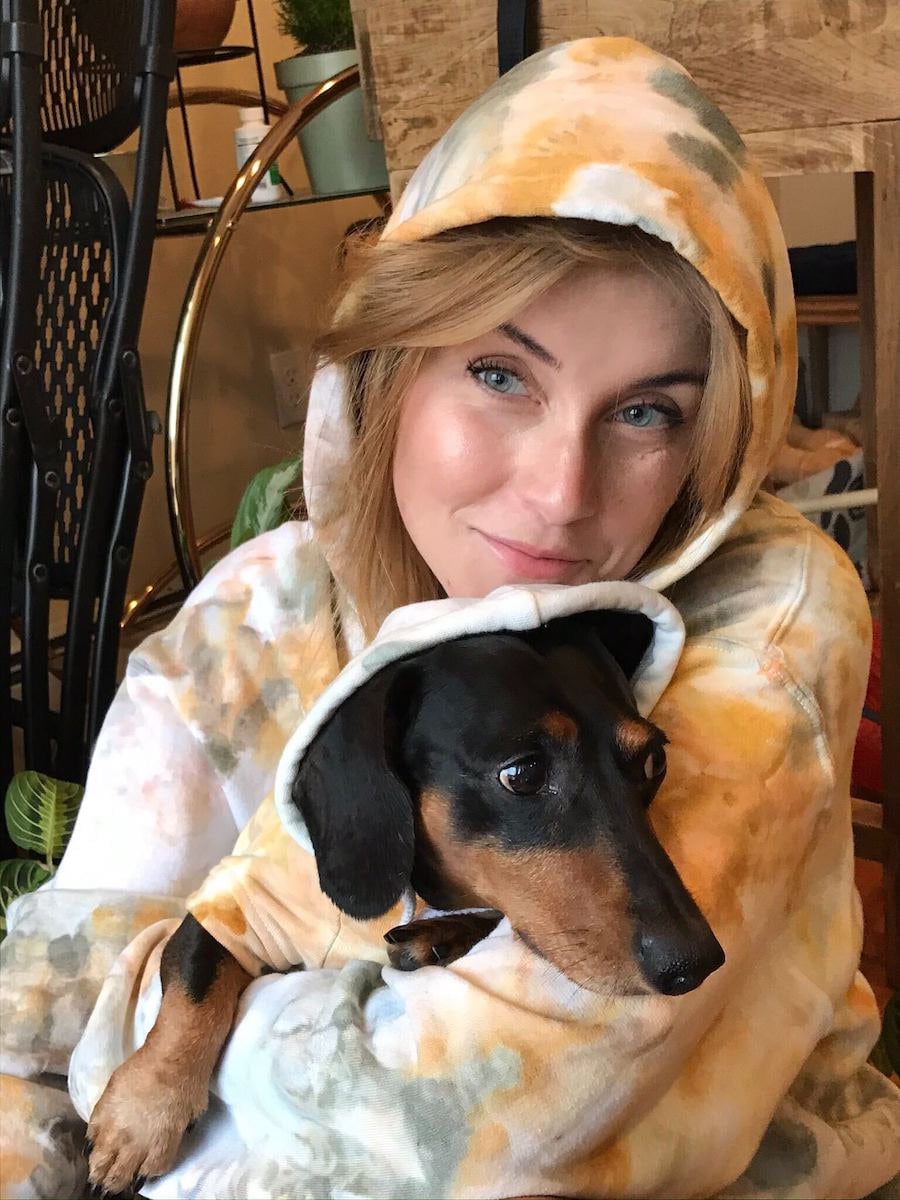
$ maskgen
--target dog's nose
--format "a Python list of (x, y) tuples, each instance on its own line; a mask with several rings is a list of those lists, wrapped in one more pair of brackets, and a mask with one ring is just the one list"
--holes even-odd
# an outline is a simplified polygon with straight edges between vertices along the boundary
[(641, 932), (636, 936), (635, 957), (646, 980), (655, 990), (667, 995), (680, 995), (696, 989), (709, 975), (724, 963), (725, 957), (721, 945), (709, 929), (706, 936), (701, 936), (696, 939), (686, 939), (660, 933)]

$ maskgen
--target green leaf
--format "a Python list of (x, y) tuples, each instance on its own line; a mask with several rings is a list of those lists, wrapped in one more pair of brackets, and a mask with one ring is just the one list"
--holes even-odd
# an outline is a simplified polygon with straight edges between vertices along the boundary
[(5, 800), (5, 813), (8, 830), (15, 844), (23, 849), (32, 850), (42, 855), (47, 865), (61, 856), (68, 842), (83, 794), (83, 788), (77, 784), (60, 781), (34, 771), (24, 771), (15, 775), (9, 784)]
[(281, 31), (289, 36), (309, 54), (338, 50), (350, 49), (355, 45), (350, 0), (276, 0), (276, 7)]
[(6, 914), (9, 904), (18, 896), (34, 890), (52, 876), (52, 872), (36, 860), (19, 858), (0, 861), (0, 940), (6, 934)]
[(231, 545), (232, 550), (251, 538), (277, 527), (290, 518), (291, 508), (288, 493), (298, 487), (302, 470), (302, 460), (298, 455), (270, 467), (263, 469), (254, 476), (241, 498), (232, 528)]

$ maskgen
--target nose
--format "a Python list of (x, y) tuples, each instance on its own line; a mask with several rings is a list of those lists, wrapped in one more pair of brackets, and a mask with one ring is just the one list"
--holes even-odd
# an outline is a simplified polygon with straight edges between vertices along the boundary
[(724, 964), (725, 956), (723, 949), (652, 828), (646, 811), (630, 801), (615, 808), (615, 842), (619, 859), (630, 893), (630, 907), (633, 924), (632, 954), (644, 978), (654, 990), (667, 995), (679, 995), (698, 988), (710, 974)]
[(644, 819), (638, 826), (645, 836), (636, 839), (632, 849), (638, 851), (631, 859), (631, 876), (634, 924), (633, 951), (636, 962), (647, 983), (655, 990), (666, 995), (680, 995), (698, 988), (709, 975), (724, 964), (724, 951), (694, 899), (683, 883), (674, 865)]
[(521, 463), (520, 486), (524, 501), (549, 526), (564, 526), (594, 515), (597, 509), (595, 492), (597, 467), (586, 438), (579, 430), (547, 428), (540, 437), (535, 434), (527, 460)]
[(657, 991), (666, 995), (680, 995), (694, 990), (725, 961), (724, 951), (712, 932), (701, 917), (701, 922), (686, 930), (639, 930), (635, 935), (634, 951), (636, 960), (645, 979)]

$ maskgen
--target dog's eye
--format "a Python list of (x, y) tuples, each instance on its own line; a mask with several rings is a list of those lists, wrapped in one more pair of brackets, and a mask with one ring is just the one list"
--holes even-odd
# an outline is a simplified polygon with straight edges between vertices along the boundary
[(515, 760), (502, 768), (498, 775), (499, 781), (504, 788), (517, 795), (531, 795), (540, 791), (547, 781), (547, 766), (545, 760), (540, 755), (529, 755)]
[(665, 773), (666, 767), (666, 757), (665, 752), (662, 746), (656, 746), (649, 753), (644, 762), (643, 772), (646, 780), (651, 781), (658, 779)]

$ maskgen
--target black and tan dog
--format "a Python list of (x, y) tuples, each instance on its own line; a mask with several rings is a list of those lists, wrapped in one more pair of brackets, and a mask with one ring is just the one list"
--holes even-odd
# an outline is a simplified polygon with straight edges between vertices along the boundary
[[(485, 908), (495, 911), (416, 921), (387, 933), (390, 960), (404, 969), (454, 961), (507, 917), (516, 936), (584, 989), (679, 994), (695, 988), (724, 961), (723, 951), (653, 833), (646, 813), (665, 773), (664, 733), (638, 714), (628, 682), (650, 643), (651, 622), (640, 615), (609, 612), (564, 617), (528, 634), (474, 635), (447, 642), (386, 667), (343, 703), (312, 742), (298, 770), (292, 793), (310, 833), (323, 892), (344, 912), (361, 921), (387, 913), (409, 887), (436, 909)], [(169, 940), (161, 961), (162, 1004), (146, 1043), (114, 1073), (90, 1120), (90, 1181), (113, 1192), (170, 1168), (185, 1129), (207, 1107), (209, 1081), (250, 975), (189, 915)]]

